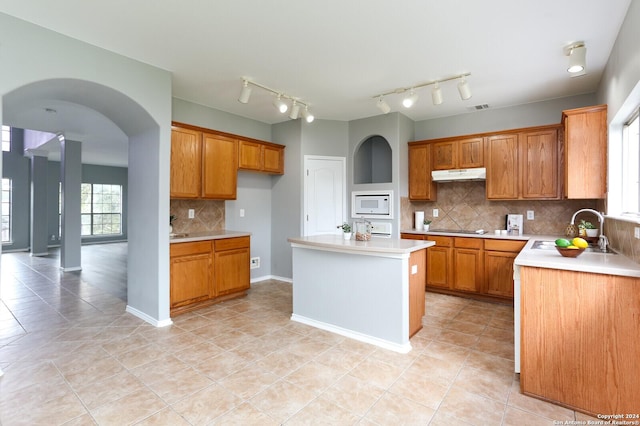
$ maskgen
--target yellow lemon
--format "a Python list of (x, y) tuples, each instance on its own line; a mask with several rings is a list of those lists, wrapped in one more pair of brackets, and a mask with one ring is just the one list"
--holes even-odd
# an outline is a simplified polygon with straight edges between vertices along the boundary
[(588, 246), (588, 242), (582, 238), (578, 237), (574, 237), (572, 241), (572, 245), (576, 246), (578, 248), (587, 248)]
[(571, 249), (576, 249), (580, 248), (574, 245), (571, 245), (564, 248)]

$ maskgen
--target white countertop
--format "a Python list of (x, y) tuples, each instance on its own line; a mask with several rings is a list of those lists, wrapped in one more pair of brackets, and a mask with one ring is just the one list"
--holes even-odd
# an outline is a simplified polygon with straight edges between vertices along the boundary
[(379, 253), (386, 254), (406, 254), (433, 246), (435, 243), (431, 241), (401, 239), (389, 238), (373, 238), (368, 241), (356, 241), (353, 237), (349, 240), (345, 240), (342, 235), (315, 235), (317, 236), (297, 237), (293, 237), (287, 240), (294, 246), (298, 246), (336, 251), (371, 254)]
[(554, 241), (555, 237), (533, 236), (515, 259), (515, 265), (575, 271), (602, 274), (635, 277), (640, 277), (640, 265), (620, 254), (589, 252), (585, 252), (575, 258), (562, 257), (555, 249), (535, 249), (531, 248), (536, 240), (550, 241)]
[(452, 232), (440, 232), (411, 229), (405, 229), (400, 231), (401, 233), (410, 234), (422, 235), (445, 236), (477, 238), (494, 239), (499, 239), (514, 240), (527, 241), (533, 238), (540, 238), (540, 235), (525, 234), (519, 235), (496, 235), (493, 231), (482, 234), (475, 234)]
[(191, 242), (238, 237), (249, 236), (252, 234), (248, 232), (227, 230), (222, 230), (218, 231), (208, 231), (200, 232), (180, 233), (170, 234), (170, 244), (176, 243)]

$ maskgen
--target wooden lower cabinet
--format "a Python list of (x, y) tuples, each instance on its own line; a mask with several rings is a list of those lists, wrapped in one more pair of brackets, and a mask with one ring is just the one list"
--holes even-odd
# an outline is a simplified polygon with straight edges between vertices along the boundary
[(409, 263), (409, 338), (422, 329), (422, 319), (425, 314), (425, 292), (426, 270), (426, 257), (429, 249), (424, 249), (410, 253)]
[(212, 276), (212, 246), (210, 241), (204, 242), (192, 242), (172, 244), (170, 247), (170, 276), (171, 284), (170, 291), (171, 309), (176, 308), (209, 299), (215, 295)]
[(523, 393), (562, 405), (595, 416), (599, 414), (638, 414), (640, 410), (638, 395), (638, 379), (640, 375), (640, 320), (640, 278), (530, 267), (520, 267), (521, 289), (521, 361), (520, 386)]
[(218, 297), (228, 294), (246, 290), (250, 288), (250, 273), (249, 269), (250, 257), (250, 237), (237, 238), (218, 240), (214, 240), (215, 252), (214, 256), (215, 280), (215, 285)]
[(221, 239), (194, 242), (174, 243), (170, 245), (170, 310), (172, 316), (215, 303), (229, 298), (243, 296), (250, 287), (250, 237), (234, 237)]
[(513, 299), (513, 263), (515, 258), (525, 245), (526, 241), (428, 235), (403, 233), (400, 238), (435, 241), (436, 245), (427, 249), (426, 260), (426, 288), (431, 291), (505, 303), (511, 303)]
[(494, 240), (485, 239), (484, 256), (485, 292), (489, 295), (508, 298), (513, 298), (514, 294), (513, 266), (515, 259), (527, 242), (522, 241)]

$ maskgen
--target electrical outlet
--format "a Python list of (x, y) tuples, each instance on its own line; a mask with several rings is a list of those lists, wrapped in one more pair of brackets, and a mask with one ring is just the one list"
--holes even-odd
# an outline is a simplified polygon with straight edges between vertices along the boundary
[(639, 239), (640, 239), (640, 227), (634, 227), (634, 238)]
[(194, 219), (195, 215), (195, 210), (193, 209), (188, 209), (188, 218), (190, 219)]
[(534, 211), (532, 210), (528, 210), (527, 213), (527, 220), (534, 220)]
[(245, 215), (245, 209), (239, 209), (239, 215), (240, 217), (244, 217)]
[(432, 214), (433, 217), (435, 218), (439, 217), (439, 209), (433, 209)]
[(260, 257), (254, 257), (250, 259), (250, 269), (255, 269), (260, 268)]

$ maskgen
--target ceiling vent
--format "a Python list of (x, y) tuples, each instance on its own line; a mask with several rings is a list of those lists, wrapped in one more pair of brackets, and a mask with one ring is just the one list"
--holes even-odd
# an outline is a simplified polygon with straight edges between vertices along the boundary
[(474, 111), (489, 109), (489, 105), (487, 104), (479, 104), (481, 105), (477, 105), (469, 107), (468, 108), (469, 110)]

